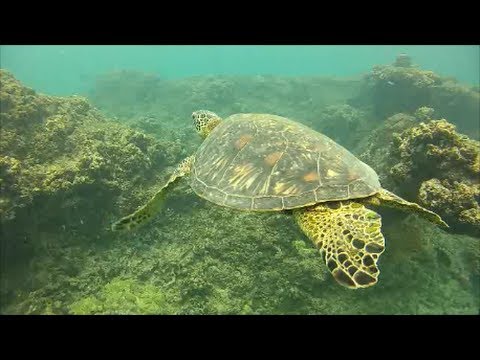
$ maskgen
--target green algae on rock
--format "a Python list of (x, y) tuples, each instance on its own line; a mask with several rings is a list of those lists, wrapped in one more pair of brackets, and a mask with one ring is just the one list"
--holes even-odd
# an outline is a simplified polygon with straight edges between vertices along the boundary
[[(282, 114), (293, 118), (304, 119), (313, 123), (318, 122), (318, 114), (326, 105), (342, 104), (356, 93), (360, 83), (358, 79), (340, 79), (324, 77), (314, 77), (250, 76), (196, 76), (183, 79), (152, 81), (149, 74), (125, 71), (100, 75), (89, 94), (93, 104), (109, 114), (118, 117), (121, 122), (138, 117), (138, 114), (151, 114), (164, 123), (186, 126), (191, 125), (188, 121), (191, 113), (199, 108), (213, 108), (220, 116), (240, 112), (251, 112), (253, 109), (258, 112)], [(135, 95), (136, 91), (151, 94), (138, 99)], [(127, 92), (127, 101), (121, 101)]]
[(7, 72), (2, 69), (0, 95), (2, 100), (0, 148), (2, 156), (0, 162), (3, 176), (2, 201), (12, 206), (1, 206), (0, 211), (3, 220), (15, 217), (16, 211), (32, 203), (36, 197), (47, 196), (58, 196), (66, 203), (75, 198), (75, 193), (89, 191), (93, 194), (117, 196), (119, 192), (134, 188), (132, 184), (141, 172), (143, 179), (155, 178), (157, 170), (177, 160), (177, 155), (171, 155), (171, 144), (159, 142), (150, 137), (108, 120), (88, 103), (86, 99), (78, 97), (60, 98), (38, 94), (24, 87)]
[(123, 199), (122, 194), (127, 191), (135, 198), (144, 199), (149, 196), (148, 183), (157, 182), (162, 175), (160, 170), (179, 160), (174, 146), (168, 141), (162, 142), (120, 124), (110, 121), (88, 103), (86, 99), (74, 96), (65, 98), (43, 95), (25, 87), (6, 71), (0, 69), (0, 124), (0, 172), (1, 176), (0, 215), (3, 231), (7, 236), (2, 236), (1, 243), (5, 261), (2, 262), (2, 272), (7, 271), (12, 263), (27, 262), (42, 233), (56, 237), (55, 233), (87, 234), (94, 238), (105, 235), (110, 221), (117, 209), (131, 210), (132, 205)]
[(422, 205), (440, 214), (455, 230), (469, 233), (475, 236), (479, 235), (479, 211), (480, 143), (457, 132), (455, 126), (444, 119), (417, 123), (418, 119), (428, 118), (433, 115), (431, 110), (422, 108), (416, 111), (417, 119), (399, 114), (390, 118), (373, 133), (368, 142), (362, 149), (362, 159), (374, 165), (381, 175), (382, 183), (391, 184), (393, 189), (411, 199), (418, 199)]
[[(385, 230), (390, 250), (386, 252), (383, 267), (384, 281), (370, 291), (352, 292), (329, 282), (327, 272), (317, 258), (318, 254), (293, 226), (283, 214), (273, 215), (240, 213), (195, 200), (202, 208), (197, 211), (190, 211), (191, 202), (178, 205), (178, 199), (174, 196), (168, 200), (169, 206), (176, 204), (182, 211), (169, 214), (159, 219), (157, 225), (134, 236), (122, 237), (121, 241), (108, 241), (101, 246), (70, 245), (57, 241), (43, 264), (39, 264), (28, 273), (33, 277), (41, 276), (40, 269), (52, 269), (45, 273), (36, 291), (26, 295), (23, 304), (9, 308), (10, 313), (69, 313), (108, 314), (119, 313), (142, 314), (147, 309), (149, 313), (196, 314), (472, 314), (478, 310), (478, 298), (470, 295), (470, 288), (479, 280), (478, 265), (480, 258), (477, 239), (466, 236), (448, 234), (413, 217), (398, 221), (387, 221)], [(416, 237), (416, 245), (404, 246), (404, 234)], [(66, 262), (74, 264), (75, 271), (66, 268)]]
[(166, 297), (157, 287), (152, 284), (142, 284), (131, 279), (115, 278), (103, 288), (98, 297), (91, 296), (77, 301), (70, 305), (72, 314), (80, 315), (103, 314), (172, 314), (172, 307), (167, 301)]
[(354, 152), (359, 154), (360, 158), (365, 162), (371, 165), (378, 173), (382, 184), (398, 192), (402, 193), (402, 189), (397, 189), (397, 184), (391, 181), (389, 177), (390, 170), (392, 166), (391, 159), (391, 153), (395, 151), (392, 145), (394, 137), (400, 133), (418, 124), (417, 119), (413, 116), (403, 113), (399, 113), (389, 117), (360, 142), (356, 147)]
[(383, 119), (399, 112), (412, 113), (420, 107), (430, 107), (435, 109), (437, 118), (446, 118), (459, 127), (460, 131), (475, 139), (479, 139), (480, 135), (478, 124), (480, 116), (480, 93), (472, 87), (460, 84), (449, 78), (443, 77), (429, 70), (425, 70), (415, 66), (403, 66), (395, 65), (375, 65), (371, 72), (365, 75), (361, 91), (350, 102), (356, 106), (371, 109), (376, 118)]
[(345, 104), (340, 105), (331, 105), (326, 107), (318, 116), (318, 119), (310, 125), (313, 128), (328, 136), (346, 148), (351, 148), (369, 134), (371, 130), (376, 124), (373, 122), (367, 120), (367, 113), (352, 106)]
[(480, 236), (480, 209), (478, 201), (480, 198), (480, 184), (476, 183), (468, 183), (460, 181), (450, 181), (446, 179), (440, 180), (435, 178), (423, 182), (420, 187), (418, 195), (419, 201), (423, 204), (444, 214), (443, 216), (452, 222), (458, 224), (456, 229), (466, 231), (476, 236)]
[(432, 120), (435, 112), (436, 111), (432, 108), (424, 106), (422, 106), (415, 111), (414, 115), (418, 122), (427, 122), (428, 120)]
[[(32, 199), (14, 196), (20, 178), (30, 163), (37, 164), (34, 175), (46, 178), (43, 159), (52, 151), (51, 163), (60, 163), (60, 153), (65, 152), (65, 162), (77, 153), (59, 143), (69, 138), (70, 126), (54, 120), (51, 139), (59, 140), (37, 157), (31, 146), (31, 135), (24, 143), (18, 133), (29, 133), (29, 126), (44, 119), (44, 99), (25, 87), (7, 83), (13, 92), (0, 92), (10, 108), (16, 104), (22, 116), (4, 132), (5, 118), (14, 117), (2, 100), (1, 131), (0, 143), (14, 145), (1, 148), (0, 169), (3, 189), (8, 189), (8, 196), (1, 199), (20, 206), (2, 205), (5, 235), (12, 236), (19, 230), (29, 229), (40, 215), (51, 218), (43, 223), (41, 231), (32, 232), (26, 245), (34, 250), (30, 261), (19, 263), (17, 257), (10, 259), (7, 273), (2, 265), (0, 304), (2, 314), (134, 313), (225, 314), (478, 314), (479, 304), (480, 249), (477, 238), (448, 234), (411, 217), (401, 220), (385, 216), (385, 235), (390, 243), (382, 261), (384, 280), (377, 288), (355, 293), (331, 284), (314, 248), (303, 237), (285, 215), (251, 215), (219, 208), (194, 197), (186, 188), (176, 189), (167, 201), (165, 214), (156, 220), (155, 225), (134, 236), (113, 237), (96, 231), (104, 225), (88, 227), (95, 217), (106, 223), (123, 212), (132, 210), (152, 194), (163, 169), (179, 160), (179, 151), (191, 130), (183, 130), (180, 143), (173, 144), (162, 123), (164, 119), (186, 127), (190, 110), (197, 108), (199, 104), (187, 105), (191, 81), (169, 82), (178, 91), (163, 99), (171, 107), (150, 105), (121, 110), (132, 126), (141, 114), (153, 113), (157, 120), (140, 124), (137, 128), (154, 135), (158, 142), (106, 121), (99, 135), (96, 130), (101, 116), (93, 116), (91, 125), (73, 126), (73, 135), (85, 129), (85, 134), (74, 139), (89, 147), (77, 152), (90, 159), (85, 162), (90, 169), (78, 174), (94, 180), (94, 184), (69, 185), (61, 179), (76, 174), (77, 165), (49, 177), (51, 192), (41, 187), (41, 198), (22, 185), (27, 195), (33, 193)], [(223, 115), (242, 109), (263, 108), (318, 122), (324, 105), (317, 106), (330, 88), (319, 83), (315, 97), (287, 103), (279, 91), (274, 97), (257, 100), (245, 92), (235, 105), (216, 102)], [(427, 120), (404, 114), (387, 121), (388, 129), (379, 127), (376, 142), (391, 144), (393, 131), (399, 134)], [(375, 148), (371, 149), (380, 161), (366, 161), (382, 174), (377, 167), (385, 163), (386, 181), (394, 181), (388, 170), (401, 160), (396, 158), (380, 160), (380, 155), (386, 151), (382, 144)], [(117, 149), (130, 143), (139, 149), (158, 147), (158, 151), (146, 153), (152, 164), (143, 172), (148, 161), (135, 149)], [(93, 202), (91, 209), (85, 206), (69, 216), (63, 210), (86, 201)], [(278, 85), (265, 76), (263, 88), (269, 91)], [(108, 153), (113, 153), (121, 169), (111, 168)], [(115, 185), (106, 189), (93, 186), (104, 181), (114, 181)], [(466, 209), (459, 216), (474, 219), (474, 210)], [(256, 85), (248, 79), (244, 81), (252, 95)], [(77, 196), (67, 197), (60, 193), (69, 188)], [(12, 266), (20, 268), (21, 278), (13, 276)], [(200, 77), (198, 90), (211, 81)], [(52, 117), (56, 116), (55, 104), (47, 107)], [(15, 237), (15, 244), (23, 244), (23, 233)], [(87, 143), (116, 142), (105, 147)], [(134, 166), (138, 159), (139, 165), (132, 171), (125, 167)], [(132, 293), (142, 298), (140, 302), (131, 297)], [(45, 202), (43, 213), (36, 207)], [(339, 101), (343, 87), (351, 85), (339, 85)], [(85, 117), (80, 110), (77, 122)], [(81, 220), (87, 225), (82, 233)], [(121, 294), (128, 294), (128, 299), (121, 299)], [(398, 188), (402, 188), (402, 182), (395, 182)], [(67, 98), (54, 98), (63, 103)], [(109, 101), (118, 101), (113, 94)]]

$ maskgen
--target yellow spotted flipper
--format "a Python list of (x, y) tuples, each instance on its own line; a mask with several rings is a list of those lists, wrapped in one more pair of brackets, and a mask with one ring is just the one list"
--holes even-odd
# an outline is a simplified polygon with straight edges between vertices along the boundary
[(184, 159), (176, 168), (165, 185), (144, 205), (130, 215), (124, 217), (112, 224), (112, 230), (115, 231), (132, 230), (146, 223), (154, 217), (162, 208), (165, 199), (166, 193), (165, 189), (174, 183), (176, 183), (178, 179), (190, 173), (191, 167), (195, 156), (191, 156)]
[(337, 282), (344, 286), (352, 289), (369, 287), (377, 283), (380, 271), (377, 266), (377, 262), (385, 247), (385, 241), (381, 231), (381, 216), (373, 211), (354, 201), (337, 201), (317, 205), (295, 211), (295, 217), (301, 229), (314, 243), (320, 250), (328, 268)]

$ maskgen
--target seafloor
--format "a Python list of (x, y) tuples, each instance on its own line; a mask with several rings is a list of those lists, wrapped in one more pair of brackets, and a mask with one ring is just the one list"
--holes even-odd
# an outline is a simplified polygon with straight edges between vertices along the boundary
[[(479, 90), (397, 59), (394, 64), (377, 66), (359, 79), (338, 79), (315, 77), (290, 78), (267, 76), (216, 76), (169, 80), (150, 74), (128, 71), (112, 72), (99, 77), (86, 97), (52, 97), (27, 88), (6, 71), (0, 69), (0, 176), (1, 256), (0, 312), (4, 314), (479, 314), (480, 303), (480, 199)], [(392, 210), (381, 210), (386, 249), (379, 262), (381, 273), (378, 284), (368, 289), (352, 290), (341, 287), (333, 280), (317, 250), (286, 213), (251, 213), (222, 208), (198, 198), (185, 183), (170, 193), (164, 211), (151, 223), (132, 233), (111, 233), (110, 223), (136, 209), (152, 196), (180, 160), (194, 152), (200, 141), (191, 124), (191, 111), (207, 108), (223, 117), (240, 112), (266, 112), (289, 117), (321, 131), (349, 149), (378, 172), (383, 186), (440, 214), (451, 227), (447, 232), (416, 217)]]

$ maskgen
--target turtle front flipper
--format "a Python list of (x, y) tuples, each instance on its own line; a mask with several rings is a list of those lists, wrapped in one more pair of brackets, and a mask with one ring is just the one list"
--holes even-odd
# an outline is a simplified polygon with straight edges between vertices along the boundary
[(165, 185), (144, 205), (130, 215), (124, 217), (112, 224), (112, 231), (132, 230), (148, 222), (154, 215), (160, 211), (164, 202), (166, 194), (166, 188), (177, 182), (178, 179), (190, 173), (190, 170), (195, 156), (191, 156), (184, 159), (176, 168)]
[(389, 207), (394, 208), (408, 212), (414, 212), (419, 216), (433, 223), (441, 226), (445, 228), (449, 228), (449, 225), (445, 222), (442, 219), (439, 215), (434, 212), (424, 208), (417, 204), (407, 201), (387, 190), (381, 189), (378, 193), (371, 197), (362, 200), (362, 202), (368, 205), (385, 206)]
[(300, 227), (319, 249), (328, 268), (337, 282), (346, 287), (353, 289), (369, 287), (376, 283), (380, 272), (377, 266), (378, 257), (384, 252), (385, 241), (381, 231), (381, 219), (380, 215), (358, 203), (351, 201), (336, 201), (317, 205), (294, 211), (295, 217)]

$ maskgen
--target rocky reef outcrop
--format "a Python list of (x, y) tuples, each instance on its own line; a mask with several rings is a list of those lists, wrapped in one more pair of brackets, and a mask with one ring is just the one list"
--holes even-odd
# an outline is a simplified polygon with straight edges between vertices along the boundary
[(148, 198), (154, 189), (150, 186), (159, 182), (162, 177), (162, 170), (176, 163), (180, 157), (179, 144), (161, 141), (108, 119), (97, 110), (84, 98), (75, 96), (64, 98), (40, 94), (22, 84), (6, 71), (0, 69), (0, 217), (2, 228), (1, 242), (3, 255), (2, 269), (31, 253), (39, 243), (38, 239), (55, 233), (84, 234), (95, 238), (105, 235), (112, 217), (134, 209), (137, 202)]
[(460, 132), (464, 133), (475, 139), (479, 139), (480, 135), (479, 123), (480, 115), (480, 93), (476, 87), (460, 84), (454, 79), (441, 76), (432, 71), (423, 69), (414, 65), (407, 55), (401, 54), (393, 65), (377, 65), (368, 73), (364, 77), (361, 89), (357, 96), (350, 100), (351, 105), (363, 108), (370, 109), (375, 117), (381, 120), (400, 112), (412, 114), (417, 109), (424, 106), (434, 108), (438, 118), (445, 118), (456, 125)]
[(434, 113), (432, 108), (420, 108), (415, 113), (415, 117), (404, 114), (396, 114), (385, 121), (372, 135), (362, 153), (362, 159), (372, 165), (382, 176), (382, 183), (402, 195), (440, 214), (456, 231), (465, 232), (476, 236), (480, 236), (480, 197), (480, 143), (457, 132), (456, 127), (445, 119), (431, 119)]
[[(421, 201), (420, 189), (425, 188), (425, 206), (433, 208), (447, 218), (445, 207), (452, 207), (451, 223), (472, 234), (459, 219), (474, 217), (466, 199), (458, 206), (451, 199), (441, 200), (432, 189), (437, 189), (436, 179), (451, 192), (457, 186), (472, 189), (477, 171), (471, 149), (477, 146), (459, 134), (430, 108), (413, 109), (381, 119), (375, 118), (367, 108), (343, 104), (352, 93), (351, 83), (301, 79), (287, 80), (263, 76), (243, 79), (201, 77), (193, 79), (150, 81), (148, 76), (133, 80), (132, 75), (117, 73), (107, 79), (109, 84), (94, 103), (118, 119), (104, 116), (84, 98), (74, 97), (60, 98), (39, 94), (16, 81), (9, 73), (2, 71), (0, 149), (2, 236), (2, 264), (0, 294), (0, 312), (12, 314), (386, 314), (469, 314), (478, 312), (480, 254), (477, 237), (445, 232), (414, 217), (392, 216), (380, 209), (387, 246), (380, 265), (380, 281), (375, 287), (354, 292), (337, 285), (330, 275), (318, 251), (298, 229), (287, 213), (246, 213), (216, 206), (197, 197), (185, 181), (169, 194), (164, 209), (151, 223), (135, 232), (121, 234), (108, 232), (110, 221), (133, 211), (154, 193), (175, 164), (199, 144), (191, 127), (190, 112), (199, 108), (208, 108), (224, 116), (240, 111), (275, 113), (302, 121), (344, 143), (379, 172), (384, 186), (410, 199)], [(117, 84), (123, 86), (125, 107), (114, 105), (120, 101), (115, 94)], [(135, 99), (136, 91), (146, 94), (139, 103)], [(403, 58), (397, 66), (408, 66)], [(455, 174), (462, 182), (454, 185)], [(423, 176), (423, 167), (430, 170)]]

